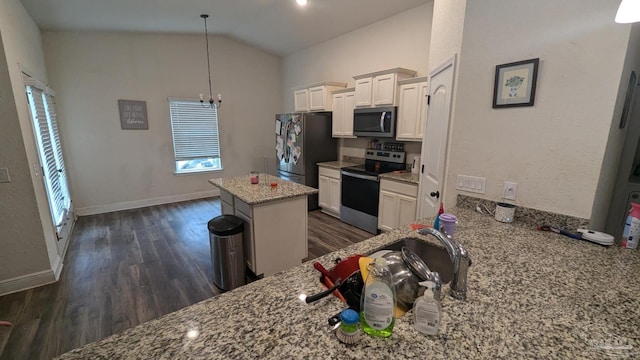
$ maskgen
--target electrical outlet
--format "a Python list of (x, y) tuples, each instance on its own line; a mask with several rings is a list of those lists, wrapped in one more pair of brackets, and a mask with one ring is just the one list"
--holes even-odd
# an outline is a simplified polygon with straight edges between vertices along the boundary
[(502, 198), (510, 200), (516, 200), (517, 190), (517, 183), (514, 182), (504, 181)]
[(462, 175), (458, 175), (456, 185), (456, 189), (469, 192), (484, 194), (486, 185), (486, 178), (477, 177)]

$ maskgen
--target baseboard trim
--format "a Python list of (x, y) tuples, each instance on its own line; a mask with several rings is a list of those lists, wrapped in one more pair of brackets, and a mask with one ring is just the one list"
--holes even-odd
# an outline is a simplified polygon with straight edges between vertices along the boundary
[(62, 271), (63, 265), (63, 257), (59, 256), (56, 259), (56, 260), (52, 267), (52, 271), (54, 276), (55, 281), (58, 281), (60, 277)]
[(59, 260), (55, 270), (47, 270), (26, 275), (13, 278), (8, 280), (0, 281), (0, 296), (2, 296), (17, 292), (26, 290), (48, 284), (56, 282), (62, 269), (62, 261)]
[(102, 205), (92, 206), (80, 208), (76, 208), (76, 216), (84, 216), (119, 211), (164, 204), (198, 199), (219, 196), (220, 192), (218, 188), (211, 190), (192, 193), (175, 195), (162, 197), (131, 201)]

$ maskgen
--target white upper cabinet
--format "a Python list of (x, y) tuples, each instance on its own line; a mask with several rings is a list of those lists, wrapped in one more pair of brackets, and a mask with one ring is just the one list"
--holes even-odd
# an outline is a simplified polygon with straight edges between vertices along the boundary
[(428, 105), (428, 91), (427, 78), (423, 77), (404, 80), (399, 82), (399, 96), (396, 140), (422, 141), (424, 130), (426, 124)]
[(356, 107), (397, 106), (397, 99), (396, 95), (398, 87), (398, 81), (415, 76), (416, 72), (412, 70), (401, 68), (395, 68), (372, 73), (354, 76), (356, 82), (355, 91)]
[(304, 89), (294, 90), (294, 110), (295, 112), (299, 112), (308, 111), (309, 108), (308, 103), (308, 90), (309, 89), (305, 88)]
[(372, 86), (373, 77), (365, 77), (363, 78), (356, 79), (355, 86), (355, 107), (370, 107), (372, 103)]
[(333, 92), (333, 101), (332, 105), (333, 109), (332, 122), (332, 136), (336, 137), (353, 138), (353, 113), (355, 101), (355, 91), (353, 87), (348, 89), (338, 90)]
[(397, 85), (396, 74), (383, 74), (385, 75), (380, 75), (373, 78), (373, 106), (390, 106), (394, 105)]
[(347, 87), (347, 83), (333, 82), (322, 82), (293, 88), (294, 96), (294, 112), (319, 111), (332, 111), (332, 91)]

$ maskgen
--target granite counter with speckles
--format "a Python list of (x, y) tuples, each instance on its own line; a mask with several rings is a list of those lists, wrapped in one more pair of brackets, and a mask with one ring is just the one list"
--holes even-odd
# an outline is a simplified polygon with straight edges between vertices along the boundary
[[(456, 237), (467, 249), (473, 262), (468, 273), (468, 299), (463, 303), (445, 295), (441, 328), (438, 336), (424, 336), (412, 329), (412, 312), (397, 320), (393, 335), (387, 339), (376, 339), (362, 334), (359, 343), (349, 346), (341, 344), (327, 326), (327, 318), (344, 307), (336, 298), (331, 296), (311, 304), (304, 304), (298, 295), (320, 292), (319, 274), (309, 262), (175, 312), (63, 355), (61, 359), (285, 359), (293, 358), (324, 359), (384, 358), (477, 359), (496, 359), (639, 358), (640, 351), (640, 252), (616, 247), (605, 247), (547, 232), (536, 231), (532, 226), (521, 223), (504, 224), (472, 210), (455, 208), (448, 210), (459, 217)], [(408, 225), (316, 259), (329, 268), (334, 258), (367, 252), (406, 236), (415, 236)], [(433, 236), (418, 236), (425, 241), (438, 242)]]
[(379, 174), (379, 178), (384, 179), (392, 180), (406, 183), (415, 185), (419, 185), (419, 174), (414, 174), (410, 172), (391, 172)]
[[(259, 176), (260, 184), (251, 184), (250, 175), (230, 178), (215, 178), (208, 181), (223, 190), (224, 190), (237, 197), (249, 205), (253, 205), (273, 201), (302, 196), (312, 195), (318, 193), (318, 189), (288, 181), (282, 179), (274, 176), (261, 173)], [(270, 182), (276, 182), (277, 186), (273, 188)]]
[(340, 170), (344, 167), (355, 166), (359, 164), (343, 161), (331, 161), (329, 162), (323, 162), (317, 163), (318, 166), (323, 167)]

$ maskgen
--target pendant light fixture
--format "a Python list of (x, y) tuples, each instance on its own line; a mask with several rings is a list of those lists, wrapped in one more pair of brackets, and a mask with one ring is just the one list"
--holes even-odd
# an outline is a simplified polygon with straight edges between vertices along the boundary
[[(201, 14), (200, 17), (204, 19), (205, 36), (206, 44), (207, 58), (208, 74), (209, 96), (209, 100), (208, 100), (210, 108), (220, 108), (222, 103), (222, 99), (221, 94), (217, 94), (217, 100), (214, 100), (212, 94), (211, 75), (211, 71), (209, 49), (208, 35), (207, 22), (208, 14)], [(200, 101), (203, 107), (204, 105), (204, 99), (203, 94), (200, 94)]]

